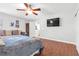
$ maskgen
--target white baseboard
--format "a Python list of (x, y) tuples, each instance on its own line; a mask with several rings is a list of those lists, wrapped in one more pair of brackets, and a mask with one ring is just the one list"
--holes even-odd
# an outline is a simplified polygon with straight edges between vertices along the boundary
[(74, 42), (65, 41), (56, 39), (53, 39), (42, 37), (37, 36), (40, 38), (47, 39), (47, 40), (51, 40), (55, 41), (62, 42), (70, 44), (72, 44), (76, 45), (76, 43)]

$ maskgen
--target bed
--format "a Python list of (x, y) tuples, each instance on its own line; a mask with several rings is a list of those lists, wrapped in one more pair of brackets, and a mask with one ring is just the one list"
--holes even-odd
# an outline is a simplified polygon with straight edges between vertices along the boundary
[(5, 44), (1, 46), (0, 47), (0, 56), (30, 56), (34, 55), (39, 52), (41, 52), (42, 47), (43, 49), (42, 43), (39, 39), (35, 38), (31, 38), (27, 36), (19, 35), (14, 35), (10, 36), (3, 36), (2, 39), (3, 40)]

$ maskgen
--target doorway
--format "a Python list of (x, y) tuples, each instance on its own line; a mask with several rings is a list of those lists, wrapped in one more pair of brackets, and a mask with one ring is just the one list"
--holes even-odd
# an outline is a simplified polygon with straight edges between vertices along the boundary
[(29, 23), (26, 23), (26, 31), (28, 37), (29, 35)]

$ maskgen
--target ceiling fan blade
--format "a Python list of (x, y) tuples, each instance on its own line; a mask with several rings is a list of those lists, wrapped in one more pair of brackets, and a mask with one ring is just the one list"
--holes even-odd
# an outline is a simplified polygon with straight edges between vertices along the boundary
[(32, 11), (33, 14), (38, 15), (37, 13), (33, 12)]
[(42, 9), (39, 8), (35, 8), (37, 9), (31, 9), (34, 11), (40, 11)]
[(28, 8), (30, 6), (26, 3), (23, 4)]
[(25, 11), (25, 9), (15, 9), (21, 11)]

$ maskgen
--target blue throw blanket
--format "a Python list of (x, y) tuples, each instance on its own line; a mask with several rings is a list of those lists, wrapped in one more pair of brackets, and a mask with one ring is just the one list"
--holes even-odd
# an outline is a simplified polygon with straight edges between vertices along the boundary
[(5, 44), (5, 46), (11, 46), (17, 43), (18, 45), (19, 41), (28, 41), (32, 39), (33, 38), (27, 37), (29, 36), (18, 35), (15, 35), (11, 36), (7, 36), (3, 39)]
[(4, 40), (6, 44), (5, 46), (1, 47), (0, 48), (0, 56), (28, 56), (32, 54), (36, 51), (41, 49), (43, 46), (42, 47), (42, 42), (40, 40), (32, 38), (34, 39), (32, 40), (33, 39), (26, 36), (9, 36), (11, 37), (6, 37)]

